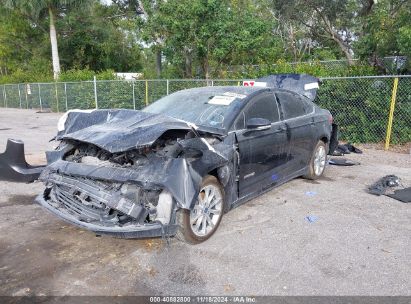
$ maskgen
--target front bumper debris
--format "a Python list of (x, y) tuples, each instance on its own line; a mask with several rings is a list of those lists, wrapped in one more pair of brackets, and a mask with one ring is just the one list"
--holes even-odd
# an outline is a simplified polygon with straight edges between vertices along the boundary
[(40, 174), (45, 166), (32, 166), (27, 163), (25, 159), (24, 148), (24, 144), (21, 140), (8, 139), (6, 149), (4, 153), (0, 154), (0, 180), (4, 181), (17, 182), (22, 182), (29, 183), (37, 180)]
[(92, 231), (99, 235), (108, 235), (121, 238), (146, 238), (166, 236), (172, 236), (176, 234), (177, 229), (177, 225), (162, 225), (161, 223), (139, 224), (132, 224), (121, 226), (106, 226), (95, 223), (90, 223), (80, 220), (76, 217), (65, 210), (56, 208), (44, 199), (43, 195), (38, 195), (35, 201), (47, 210), (65, 221), (78, 227)]
[(333, 153), (336, 149), (338, 145), (338, 125), (334, 123), (332, 125), (332, 130), (330, 138), (329, 148), (328, 155), (332, 155)]
[[(147, 220), (150, 216), (147, 208), (140, 201), (147, 202), (148, 196), (148, 192), (136, 186), (129, 188), (124, 188), (120, 184), (103, 182), (82, 177), (75, 177), (53, 173), (47, 176), (47, 187), (43, 195), (38, 196), (35, 201), (49, 211), (66, 221), (79, 227), (93, 231), (98, 234), (105, 234), (125, 238), (138, 238), (162, 236), (170, 236), (176, 234), (176, 226), (170, 223), (170, 218), (167, 222), (159, 220), (151, 222)], [(130, 195), (135, 195), (135, 200), (129, 197)], [(155, 208), (151, 205), (155, 209), (149, 209), (156, 213)], [(169, 213), (171, 213), (171, 203), (170, 208)]]

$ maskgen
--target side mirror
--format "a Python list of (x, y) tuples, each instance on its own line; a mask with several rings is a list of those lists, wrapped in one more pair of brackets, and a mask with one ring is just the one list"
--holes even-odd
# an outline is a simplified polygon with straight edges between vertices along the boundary
[(269, 120), (262, 118), (250, 118), (247, 122), (247, 126), (246, 124), (247, 129), (252, 130), (265, 130), (271, 128), (271, 123)]

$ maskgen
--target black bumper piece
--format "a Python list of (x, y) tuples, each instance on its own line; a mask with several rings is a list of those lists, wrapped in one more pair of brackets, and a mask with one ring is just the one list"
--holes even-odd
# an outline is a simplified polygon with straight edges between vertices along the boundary
[(43, 194), (36, 197), (36, 202), (53, 214), (67, 222), (74, 225), (94, 232), (99, 235), (108, 235), (121, 238), (146, 238), (168, 236), (174, 236), (177, 231), (177, 225), (163, 225), (160, 223), (130, 225), (121, 227), (119, 226), (105, 226), (97, 224), (84, 222), (79, 220), (75, 217), (62, 209), (61, 210), (51, 205), (44, 199)]
[(337, 148), (338, 144), (338, 135), (339, 137), (338, 130), (338, 125), (334, 123), (332, 125), (332, 131), (330, 139), (328, 155), (332, 155), (336, 148)]
[(31, 166), (27, 163), (25, 159), (24, 148), (24, 144), (21, 140), (8, 139), (6, 149), (4, 153), (0, 154), (0, 180), (4, 181), (17, 182), (22, 182), (29, 183), (37, 180), (40, 174), (45, 166)]

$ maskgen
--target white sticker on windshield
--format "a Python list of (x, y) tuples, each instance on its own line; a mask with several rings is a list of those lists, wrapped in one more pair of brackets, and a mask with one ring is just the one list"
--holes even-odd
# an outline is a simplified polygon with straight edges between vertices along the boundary
[(215, 96), (207, 102), (209, 103), (207, 104), (222, 105), (228, 105), (236, 99), (236, 97), (228, 96), (216, 95), (218, 96)]
[(242, 99), (246, 97), (246, 95), (242, 94), (235, 93), (231, 92), (226, 92), (222, 95), (227, 96), (233, 97), (237, 98)]
[(319, 86), (318, 82), (313, 82), (315, 83), (308, 83), (304, 85), (304, 90), (307, 90), (319, 88)]

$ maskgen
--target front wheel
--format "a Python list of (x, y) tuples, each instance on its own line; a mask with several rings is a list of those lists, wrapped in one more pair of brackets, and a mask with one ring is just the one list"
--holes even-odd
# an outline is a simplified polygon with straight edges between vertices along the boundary
[(308, 172), (304, 177), (308, 179), (317, 179), (322, 176), (326, 165), (327, 152), (325, 143), (323, 141), (319, 141), (316, 146), (310, 159), (309, 165)]
[(177, 234), (177, 238), (191, 244), (197, 244), (206, 240), (212, 236), (220, 224), (224, 208), (224, 191), (221, 185), (214, 176), (207, 175), (203, 180), (197, 200), (192, 210), (188, 210), (182, 209), (177, 212), (177, 219), (179, 227)]

